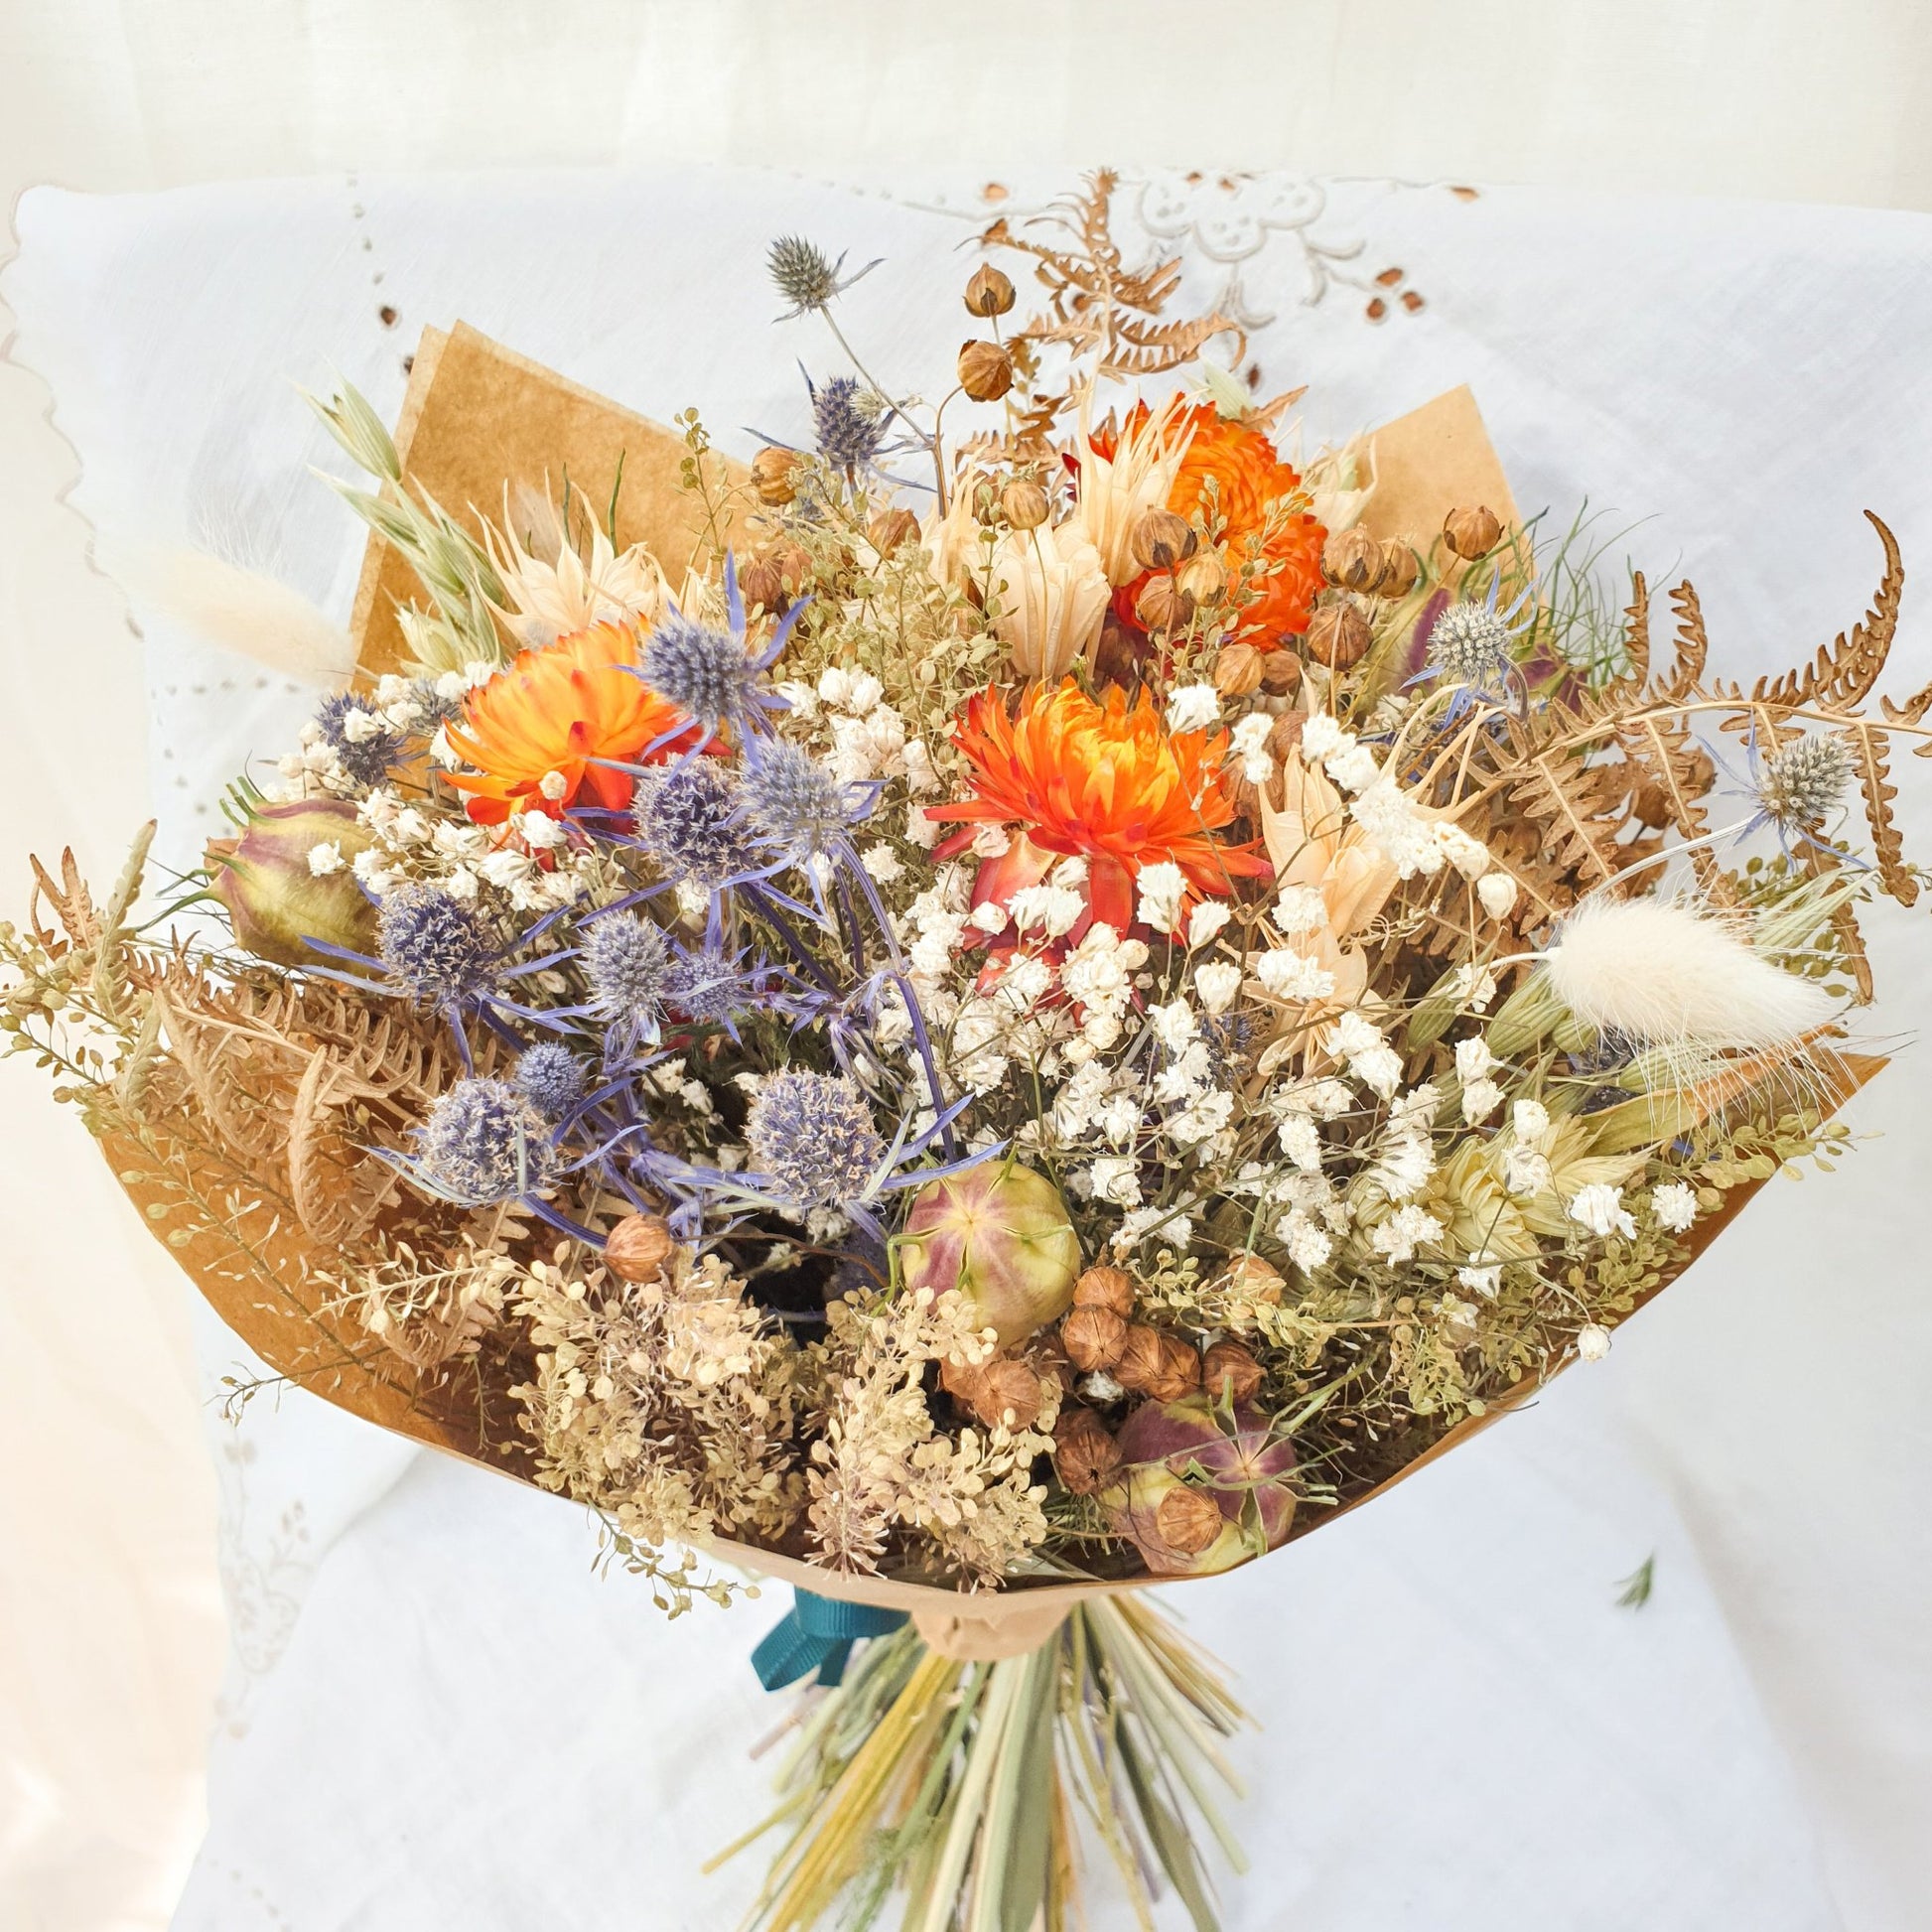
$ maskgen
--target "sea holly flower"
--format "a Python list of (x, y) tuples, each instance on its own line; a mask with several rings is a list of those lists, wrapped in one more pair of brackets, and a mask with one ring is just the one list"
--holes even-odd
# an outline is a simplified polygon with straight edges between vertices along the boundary
[(881, 264), (877, 259), (848, 276), (842, 273), (846, 257), (843, 253), (834, 262), (810, 239), (794, 235), (779, 237), (770, 244), (765, 265), (780, 295), (792, 306), (776, 320), (783, 321), (827, 309), (837, 297)]
[[(1171, 734), (1145, 690), (1132, 706), (1117, 686), (1096, 701), (1069, 679), (1055, 688), (1032, 687), (1011, 715), (1001, 694), (989, 691), (974, 697), (955, 735), (974, 796), (969, 801), (928, 808), (930, 818), (963, 826), (1000, 825), (1020, 828), (1003, 854), (983, 864), (971, 901), (1010, 905), (1017, 892), (1039, 883), (1065, 857), (1085, 860), (1088, 916), (1124, 932), (1135, 922), (1135, 884), (1146, 868), (1173, 864), (1183, 878), (1187, 897), (1228, 897), (1239, 878), (1266, 876), (1270, 864), (1252, 849), (1213, 836), (1232, 822), (1235, 810), (1219, 776), (1226, 739), (1201, 733)], [(954, 834), (934, 851), (941, 860), (972, 844), (971, 829)]]
[(725, 565), (727, 622), (723, 627), (670, 608), (644, 639), (641, 660), (630, 673), (702, 727), (708, 739), (730, 732), (748, 737), (764, 729), (767, 713), (785, 711), (788, 701), (764, 686), (763, 678), (782, 652), (806, 602), (793, 603), (761, 647), (754, 650), (734, 556), (728, 553)]
[(528, 1197), (553, 1181), (558, 1165), (548, 1123), (521, 1087), (495, 1078), (464, 1078), (438, 1097), (418, 1135), (418, 1152), (413, 1160), (397, 1158), (393, 1161), (419, 1189), (462, 1206), (480, 1207)]

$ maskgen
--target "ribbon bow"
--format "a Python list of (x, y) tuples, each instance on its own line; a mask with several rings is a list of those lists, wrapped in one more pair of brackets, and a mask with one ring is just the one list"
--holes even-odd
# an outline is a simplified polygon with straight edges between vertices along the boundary
[(796, 1588), (791, 1610), (759, 1642), (752, 1655), (752, 1664), (766, 1691), (779, 1689), (816, 1669), (818, 1683), (829, 1688), (840, 1684), (854, 1641), (886, 1634), (907, 1622), (907, 1614), (830, 1599)]

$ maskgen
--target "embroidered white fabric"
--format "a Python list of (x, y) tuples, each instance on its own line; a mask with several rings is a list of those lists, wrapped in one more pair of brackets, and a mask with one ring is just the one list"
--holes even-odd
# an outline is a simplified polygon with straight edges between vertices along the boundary
[[(1504, 1932), (1905, 1929), (1932, 1888), (1924, 1737), (1932, 1697), (1921, 1615), (1932, 1569), (1922, 1501), (1932, 1311), (1921, 1291), (1918, 1180), (1930, 1150), (1915, 1055), (1856, 1104), (1854, 1125), (1883, 1132), (1831, 1181), (1775, 1185), (1694, 1274), (1538, 1404), (1331, 1532), (1177, 1598), (1193, 1631), (1227, 1660), (1262, 1727), (1235, 1748), (1251, 1794), (1236, 1816), (1256, 1868), (1227, 1889), (1227, 1926)], [(593, 1531), (573, 1508), (423, 1453), (295, 1394), (210, 1430), (226, 1495), (222, 1551), (235, 1644), (210, 1765), (208, 1836), (175, 1923), (184, 1932), (725, 1925), (745, 1906), (758, 1856), (705, 1879), (698, 1863), (760, 1815), (763, 1773), (745, 1754), (776, 1717), (745, 1659), (778, 1602), (663, 1624), (635, 1583), (592, 1574)], [(1565, 523), (1587, 500), (1611, 556), (1694, 577), (1726, 674), (1783, 667), (1857, 619), (1879, 568), (1863, 505), (1892, 522), (1910, 564), (1932, 559), (1932, 374), (1908, 323), (1932, 304), (1932, 223), (1918, 216), (1351, 182), (1171, 177), (1125, 183), (1118, 204), (1127, 244), (1181, 251), (1189, 296), (1238, 309), (1266, 390), (1306, 383), (1310, 435), (1341, 436), (1470, 381), (1524, 505)], [(461, 319), (661, 420), (695, 402), (728, 447), (803, 433), (797, 364), (833, 371), (835, 347), (811, 322), (775, 327), (759, 257), (771, 234), (796, 230), (882, 266), (846, 298), (845, 326), (889, 382), (929, 381), (967, 333), (953, 304), (964, 244), (993, 209), (980, 181), (879, 182), (853, 190), (744, 173), (547, 174), (240, 185), (121, 200), (31, 194), (5, 290), (22, 323), (15, 355), (50, 380), (109, 569), (117, 546), (194, 537), (261, 566), (345, 616), (361, 532), (308, 470), (334, 454), (291, 390), (346, 375), (391, 415), (417, 329)], [(192, 864), (228, 776), (291, 738), (308, 698), (146, 615), (164, 857)], [(1888, 1035), (1932, 1016), (1924, 932), (1895, 913), (1872, 922)], [(1895, 689), (1932, 677), (1911, 589)], [(1655, 1594), (1641, 1611), (1617, 1607), (1618, 1581), (1655, 1553)], [(1924, 767), (1897, 773), (1919, 840), (1932, 834)], [(1004, 182), (1005, 210), (1036, 208), (1067, 181)], [(1125, 1923), (1103, 1862), (1090, 1868), (1097, 1928)], [(203, 1353), (211, 1378), (240, 1352), (204, 1311)]]

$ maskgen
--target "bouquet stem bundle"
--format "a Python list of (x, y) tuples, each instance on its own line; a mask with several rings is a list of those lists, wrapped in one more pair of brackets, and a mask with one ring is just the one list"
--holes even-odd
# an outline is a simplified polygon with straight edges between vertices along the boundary
[(1203, 1826), (1238, 1871), (1244, 1860), (1218, 1804), (1221, 1791), (1241, 1792), (1221, 1742), (1245, 1720), (1213, 1662), (1159, 1612), (1127, 1596), (1082, 1602), (1048, 1640), (1023, 1656), (981, 1662), (949, 1658), (931, 1650), (912, 1625), (869, 1643), (838, 1688), (810, 1692), (796, 1719), (801, 1730), (780, 1773), (778, 1809), (712, 1863), (714, 1867), (774, 1828), (789, 1830), (750, 1918), (758, 1932), (807, 1932), (843, 1904), (847, 1926), (872, 1928), (901, 1894), (900, 1932), (1054, 1932), (1077, 1920), (1077, 1819), (1084, 1814), (1118, 1869), (1140, 1920), (1151, 1927), (1151, 1901), (1163, 1874), (1202, 1932), (1217, 1923), (1197, 1826)]

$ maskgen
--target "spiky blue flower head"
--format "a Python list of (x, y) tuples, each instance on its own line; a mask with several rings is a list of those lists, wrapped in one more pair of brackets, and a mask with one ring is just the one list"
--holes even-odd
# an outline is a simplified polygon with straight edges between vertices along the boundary
[(1531, 594), (1527, 588), (1507, 610), (1499, 610), (1500, 577), (1492, 581), (1486, 600), (1450, 603), (1438, 615), (1427, 638), (1428, 667), (1449, 683), (1484, 690), (1502, 689), (1514, 662), (1514, 643), (1529, 621), (1514, 622)]
[(713, 892), (734, 878), (754, 869), (757, 863), (739, 820), (740, 803), (736, 787), (714, 759), (694, 758), (649, 772), (637, 783), (633, 818), (639, 839), (666, 878), (674, 883), (687, 881)]
[(770, 244), (767, 256), (767, 269), (781, 296), (792, 305), (780, 321), (827, 308), (835, 298), (880, 264), (877, 260), (850, 276), (842, 276), (844, 253), (834, 262), (813, 242), (799, 235), (781, 236)]
[(830, 463), (849, 472), (869, 465), (878, 453), (884, 439), (886, 426), (876, 398), (853, 377), (840, 375), (811, 388), (816, 445), (821, 455)]
[(437, 885), (413, 880), (395, 886), (383, 899), (378, 922), (377, 953), (391, 978), (423, 1005), (461, 1008), (493, 988), (497, 955), (487, 928), (477, 912)]
[(695, 1024), (728, 1027), (755, 1004), (759, 996), (759, 977), (744, 970), (741, 959), (718, 947), (709, 947), (674, 958), (667, 971), (664, 989), (665, 1005)]
[(548, 1122), (563, 1121), (576, 1110), (585, 1094), (584, 1068), (577, 1058), (562, 1042), (542, 1041), (527, 1048), (517, 1059), (515, 1084)]
[(497, 1078), (464, 1078), (437, 1099), (418, 1135), (417, 1172), (433, 1190), (463, 1204), (483, 1205), (520, 1198), (548, 1184), (556, 1173), (556, 1156), (545, 1120), (528, 1097), (513, 1084)]
[(1763, 759), (1756, 771), (1756, 793), (1762, 816), (1782, 832), (1798, 830), (1823, 820), (1840, 805), (1856, 773), (1852, 750), (1843, 738), (1827, 732), (1802, 736)]
[(746, 720), (756, 708), (759, 663), (749, 653), (744, 632), (704, 622), (677, 612), (666, 612), (645, 639), (639, 669), (645, 683), (712, 734)]
[(886, 1147), (873, 1121), (870, 1105), (857, 1085), (846, 1075), (787, 1070), (769, 1077), (754, 1102), (748, 1120), (748, 1141), (757, 1166), (767, 1176), (772, 1192), (798, 1208), (833, 1206), (861, 1199), (885, 1158)]
[(439, 726), (454, 722), (461, 717), (464, 707), (463, 695), (448, 692), (441, 688), (441, 680), (428, 677), (420, 677), (411, 681), (406, 700), (417, 712), (414, 729), (425, 736), (432, 735)]
[(741, 786), (746, 817), (752, 828), (772, 850), (799, 866), (833, 849), (852, 824), (865, 814), (865, 802), (858, 788), (843, 783), (801, 748), (783, 739), (771, 739), (748, 751)]
[(662, 931), (653, 923), (629, 911), (619, 911), (586, 922), (580, 954), (590, 983), (592, 1011), (611, 1023), (648, 1027), (660, 1010), (671, 949)]
[(359, 786), (370, 787), (380, 783), (401, 757), (407, 736), (375, 710), (366, 693), (341, 692), (325, 700), (313, 719), (318, 734), (335, 754), (345, 773)]

